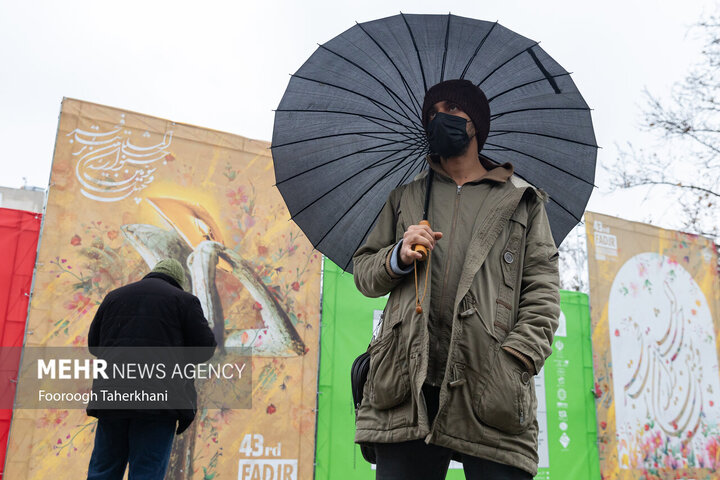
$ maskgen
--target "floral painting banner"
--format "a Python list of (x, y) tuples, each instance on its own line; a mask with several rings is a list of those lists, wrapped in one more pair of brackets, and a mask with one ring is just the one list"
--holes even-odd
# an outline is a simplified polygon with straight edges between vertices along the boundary
[[(198, 415), (189, 430), (176, 438), (166, 479), (289, 479), (313, 478), (321, 258), (291, 220), (275, 184), (268, 143), (66, 98), (62, 106), (33, 292), (28, 317), (26, 346), (41, 347), (86, 346), (89, 325), (100, 302), (110, 290), (142, 278), (161, 258), (177, 258), (185, 267), (190, 291), (198, 296), (222, 353), (222, 347), (252, 347), (252, 409), (203, 407), (203, 392), (200, 388)], [(15, 410), (4, 477), (16, 479), (47, 479), (62, 471), (64, 478), (85, 478), (97, 420), (86, 416), (83, 410)]]
[(720, 326), (720, 290), (717, 267), (718, 255), (715, 244), (706, 238), (586, 212), (594, 361), (601, 471), (604, 479), (660, 479), (671, 478), (714, 479), (720, 471), (720, 374), (718, 370), (718, 330)]

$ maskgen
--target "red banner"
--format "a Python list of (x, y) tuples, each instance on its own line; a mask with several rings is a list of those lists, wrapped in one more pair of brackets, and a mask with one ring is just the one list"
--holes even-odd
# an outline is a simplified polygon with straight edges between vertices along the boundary
[[(0, 264), (0, 346), (22, 347), (29, 299), (31, 287), (42, 215), (26, 211), (0, 208), (0, 249), (3, 259)], [(9, 429), (13, 410), (0, 410), (0, 465), (4, 466)], [(14, 365), (3, 365), (0, 373), (2, 388), (15, 388), (13, 381), (17, 375), (17, 361)]]

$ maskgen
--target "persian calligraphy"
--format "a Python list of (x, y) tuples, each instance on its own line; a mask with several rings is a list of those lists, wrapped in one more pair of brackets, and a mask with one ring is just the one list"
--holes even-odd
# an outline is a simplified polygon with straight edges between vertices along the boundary
[[(80, 186), (80, 191), (85, 197), (102, 202), (113, 202), (125, 199), (145, 188), (155, 179), (154, 174), (157, 168), (155, 164), (169, 155), (168, 149), (172, 141), (172, 132), (165, 133), (161, 142), (144, 146), (131, 142), (132, 132), (124, 127), (124, 119), (116, 127), (108, 131), (101, 132), (99, 126), (94, 125), (88, 130), (76, 129), (66, 135), (70, 137), (69, 142), (74, 145), (73, 157), (77, 158), (75, 166), (75, 173)], [(149, 138), (150, 134), (145, 131), (144, 137)]]
[(713, 323), (705, 296), (690, 274), (680, 265), (667, 257), (653, 253), (644, 253), (632, 257), (619, 271), (612, 286), (608, 311), (613, 363), (618, 440), (618, 457), (623, 468), (654, 468), (656, 460), (644, 446), (650, 444), (687, 453), (682, 458), (702, 456), (708, 428), (715, 426), (720, 418), (717, 393), (720, 389)]

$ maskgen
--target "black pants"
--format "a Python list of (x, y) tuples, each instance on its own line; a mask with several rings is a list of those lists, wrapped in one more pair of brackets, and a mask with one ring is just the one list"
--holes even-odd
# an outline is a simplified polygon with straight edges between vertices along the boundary
[[(405, 442), (395, 443), (375, 444), (377, 465), (376, 480), (441, 480), (445, 479), (450, 461), (454, 452), (448, 448), (426, 444), (423, 439)], [(464, 473), (467, 480), (532, 480), (532, 474), (518, 468), (467, 455), (461, 454)], [(428, 413), (431, 424), (437, 414), (439, 403), (439, 388), (425, 385), (423, 391), (428, 409)]]

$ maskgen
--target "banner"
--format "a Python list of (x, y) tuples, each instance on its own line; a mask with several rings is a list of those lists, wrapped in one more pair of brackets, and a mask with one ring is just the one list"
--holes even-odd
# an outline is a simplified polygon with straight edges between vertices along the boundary
[(587, 294), (561, 290), (561, 313), (559, 325), (553, 341), (553, 352), (547, 360), (540, 374), (535, 377), (538, 400), (539, 446), (540, 465), (536, 480), (547, 480), (558, 478), (592, 480), (600, 479), (596, 442), (597, 438), (594, 398), (592, 392), (593, 380), (589, 301)]
[[(366, 350), (388, 298), (366, 298), (356, 289), (352, 275), (345, 272), (325, 258), (323, 273), (323, 309), (319, 387), (316, 480), (369, 480), (375, 478), (374, 467), (364, 460), (359, 447), (353, 442), (355, 433), (354, 410), (350, 385), (350, 370), (354, 359)], [(561, 326), (556, 334), (553, 353), (548, 359), (543, 370), (535, 379), (538, 398), (539, 448), (540, 466), (537, 479), (559, 478), (593, 480), (600, 478), (597, 457), (594, 400), (592, 396), (592, 355), (590, 347), (590, 320), (587, 295), (574, 292), (561, 291)], [(460, 462), (451, 462), (447, 479), (465, 479)]]
[[(42, 214), (19, 210), (0, 208), (0, 251), (4, 257), (0, 265), (0, 327), (0, 347), (18, 347), (22, 346), (27, 316), (28, 299), (30, 294)], [(4, 362), (0, 368), (0, 380), (7, 395), (14, 396), (15, 388), (13, 382), (17, 377), (20, 355), (11, 355), (10, 361)], [(0, 465), (4, 465), (7, 441), (12, 415), (12, 409), (0, 409)], [(4, 476), (0, 471), (0, 479)]]
[[(252, 348), (252, 408), (207, 408), (200, 388), (198, 413), (189, 430), (176, 438), (166, 479), (236, 478), (269, 480), (311, 478), (313, 470), (319, 322), (320, 257), (290, 219), (281, 197), (276, 189), (268, 143), (66, 98), (61, 113), (34, 291), (29, 312), (27, 347), (87, 346), (88, 327), (99, 304), (110, 290), (142, 278), (161, 258), (174, 257), (184, 264), (191, 291), (198, 296), (219, 346)], [(63, 478), (85, 478), (97, 421), (80, 409), (17, 410), (12, 424), (6, 477), (14, 479), (47, 479), (62, 471)], [(219, 347), (214, 358), (225, 354)]]
[(319, 370), (317, 444), (315, 480), (343, 479), (347, 480), (374, 479), (375, 475), (371, 465), (363, 459), (359, 446), (354, 443), (355, 418), (350, 379), (351, 366), (356, 357), (366, 350), (371, 340), (374, 322), (378, 321), (387, 301), (386, 297), (366, 298), (356, 289), (352, 274), (346, 273), (325, 257), (323, 271), (323, 299), (321, 343), (321, 358)]
[(710, 239), (592, 213), (586, 213), (595, 371), (601, 473), (605, 479), (716, 478), (720, 460), (720, 374), (718, 370), (719, 290), (716, 247)]

